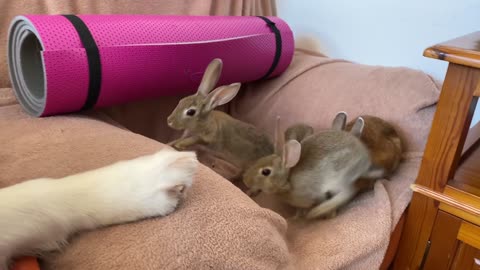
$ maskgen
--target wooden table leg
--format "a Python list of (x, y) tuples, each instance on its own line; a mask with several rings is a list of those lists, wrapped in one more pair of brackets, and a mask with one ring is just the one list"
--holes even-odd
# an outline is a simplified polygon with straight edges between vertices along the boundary
[[(473, 68), (450, 63), (432, 124), (432, 126), (419, 173), (416, 183), (437, 191), (442, 191), (449, 179), (451, 179), (456, 169), (477, 102), (477, 97), (474, 97), (474, 92), (480, 84), (480, 70)], [(405, 226), (394, 265), (394, 269), (418, 269), (421, 265), (439, 205), (431, 199), (414, 192), (408, 212)]]

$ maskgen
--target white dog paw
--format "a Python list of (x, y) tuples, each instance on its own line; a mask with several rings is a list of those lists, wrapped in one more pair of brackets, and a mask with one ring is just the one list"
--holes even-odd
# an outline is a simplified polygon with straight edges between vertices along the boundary
[(198, 162), (194, 152), (179, 152), (174, 150), (166, 149), (145, 158), (139, 165), (141, 171), (138, 171), (138, 183), (139, 185), (138, 194), (146, 204), (147, 210), (152, 215), (166, 215), (174, 211), (179, 203), (185, 196), (187, 190), (191, 187), (196, 170), (198, 166)]
[(166, 148), (154, 154), (119, 163), (115, 169), (115, 174), (123, 181), (116, 181), (112, 183), (109, 189), (110, 194), (114, 193), (115, 208), (117, 213), (116, 217), (121, 219), (120, 222), (134, 221), (139, 219), (157, 216), (164, 216), (173, 212), (185, 196), (186, 193), (191, 186), (198, 166), (198, 161), (194, 152), (180, 152)]

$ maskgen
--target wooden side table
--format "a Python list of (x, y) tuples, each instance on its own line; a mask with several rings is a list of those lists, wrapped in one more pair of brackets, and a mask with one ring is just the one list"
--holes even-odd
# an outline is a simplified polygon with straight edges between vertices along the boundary
[(436, 270), (447, 269), (480, 269), (480, 123), (469, 129), (480, 92), (480, 31), (430, 47), (425, 50), (424, 56), (450, 62), (440, 96), (417, 180), (413, 186), (414, 192), (408, 211), (406, 222), (393, 267), (395, 269), (432, 269)]

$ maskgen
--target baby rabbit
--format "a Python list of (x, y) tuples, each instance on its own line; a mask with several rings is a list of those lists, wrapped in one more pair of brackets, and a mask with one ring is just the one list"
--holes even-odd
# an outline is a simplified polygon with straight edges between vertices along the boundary
[[(276, 136), (276, 148), (274, 154), (261, 158), (245, 172), (243, 179), (246, 186), (253, 192), (262, 191), (268, 194), (274, 194), (288, 204), (297, 208), (297, 217), (307, 211), (306, 219), (313, 219), (327, 215), (331, 217), (336, 216), (336, 210), (347, 203), (357, 194), (358, 190), (355, 182), (359, 178), (368, 173), (371, 165), (369, 151), (357, 136), (361, 135), (364, 123), (362, 118), (358, 118), (350, 133), (342, 130), (332, 129), (309, 135), (313, 129), (305, 125), (290, 127), (284, 137), (291, 138), (297, 136), (301, 141), (290, 139), (283, 146), (283, 151), (279, 146), (278, 140), (280, 135)], [(276, 135), (278, 134), (278, 119)]]
[[(370, 151), (373, 167), (377, 168), (377, 175), (371, 175), (375, 178), (384, 178), (390, 176), (398, 167), (402, 159), (403, 145), (398, 133), (392, 125), (383, 119), (374, 116), (366, 115), (360, 116), (364, 119), (365, 124), (360, 138)], [(337, 123), (333, 129), (350, 131), (355, 124), (355, 120), (346, 124), (347, 114), (344, 112), (339, 112), (335, 118)]]
[[(357, 186), (360, 191), (367, 191), (372, 189), (376, 180), (389, 176), (397, 169), (402, 157), (402, 143), (400, 137), (391, 124), (377, 117), (368, 115), (361, 115), (362, 119), (364, 119), (365, 125), (362, 131), (361, 140), (369, 149), (372, 161), (372, 165), (368, 174), (372, 178), (364, 178), (357, 180)], [(300, 123), (292, 126), (285, 131), (285, 140), (295, 139), (300, 142), (306, 137), (314, 133), (314, 130), (311, 126)], [(351, 131), (356, 121), (353, 120), (347, 124), (347, 113), (342, 111), (337, 114), (332, 124), (332, 129)]]
[(168, 125), (172, 128), (178, 130), (184, 130), (184, 134), (181, 138), (170, 143), (170, 145), (179, 150), (184, 150), (189, 147), (198, 144), (204, 145), (211, 150), (217, 152), (240, 171), (239, 175), (233, 178), (239, 178), (245, 169), (259, 158), (273, 153), (273, 146), (271, 141), (266, 134), (263, 134), (252, 125), (246, 123), (235, 119), (223, 112), (214, 110), (216, 107), (227, 103), (235, 97), (241, 87), (240, 83), (236, 83), (219, 87), (214, 89), (220, 77), (222, 68), (222, 63), (221, 59), (213, 59), (208, 66), (196, 94), (183, 98), (167, 119)]

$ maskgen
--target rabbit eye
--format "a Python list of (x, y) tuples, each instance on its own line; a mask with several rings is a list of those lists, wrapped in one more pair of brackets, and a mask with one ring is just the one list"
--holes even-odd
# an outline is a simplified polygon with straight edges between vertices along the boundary
[(187, 110), (186, 109), (185, 114), (188, 116), (194, 116), (196, 112), (196, 110), (192, 108), (191, 108)]
[(271, 169), (267, 168), (265, 168), (261, 170), (261, 174), (265, 176), (269, 176), (271, 173)]

